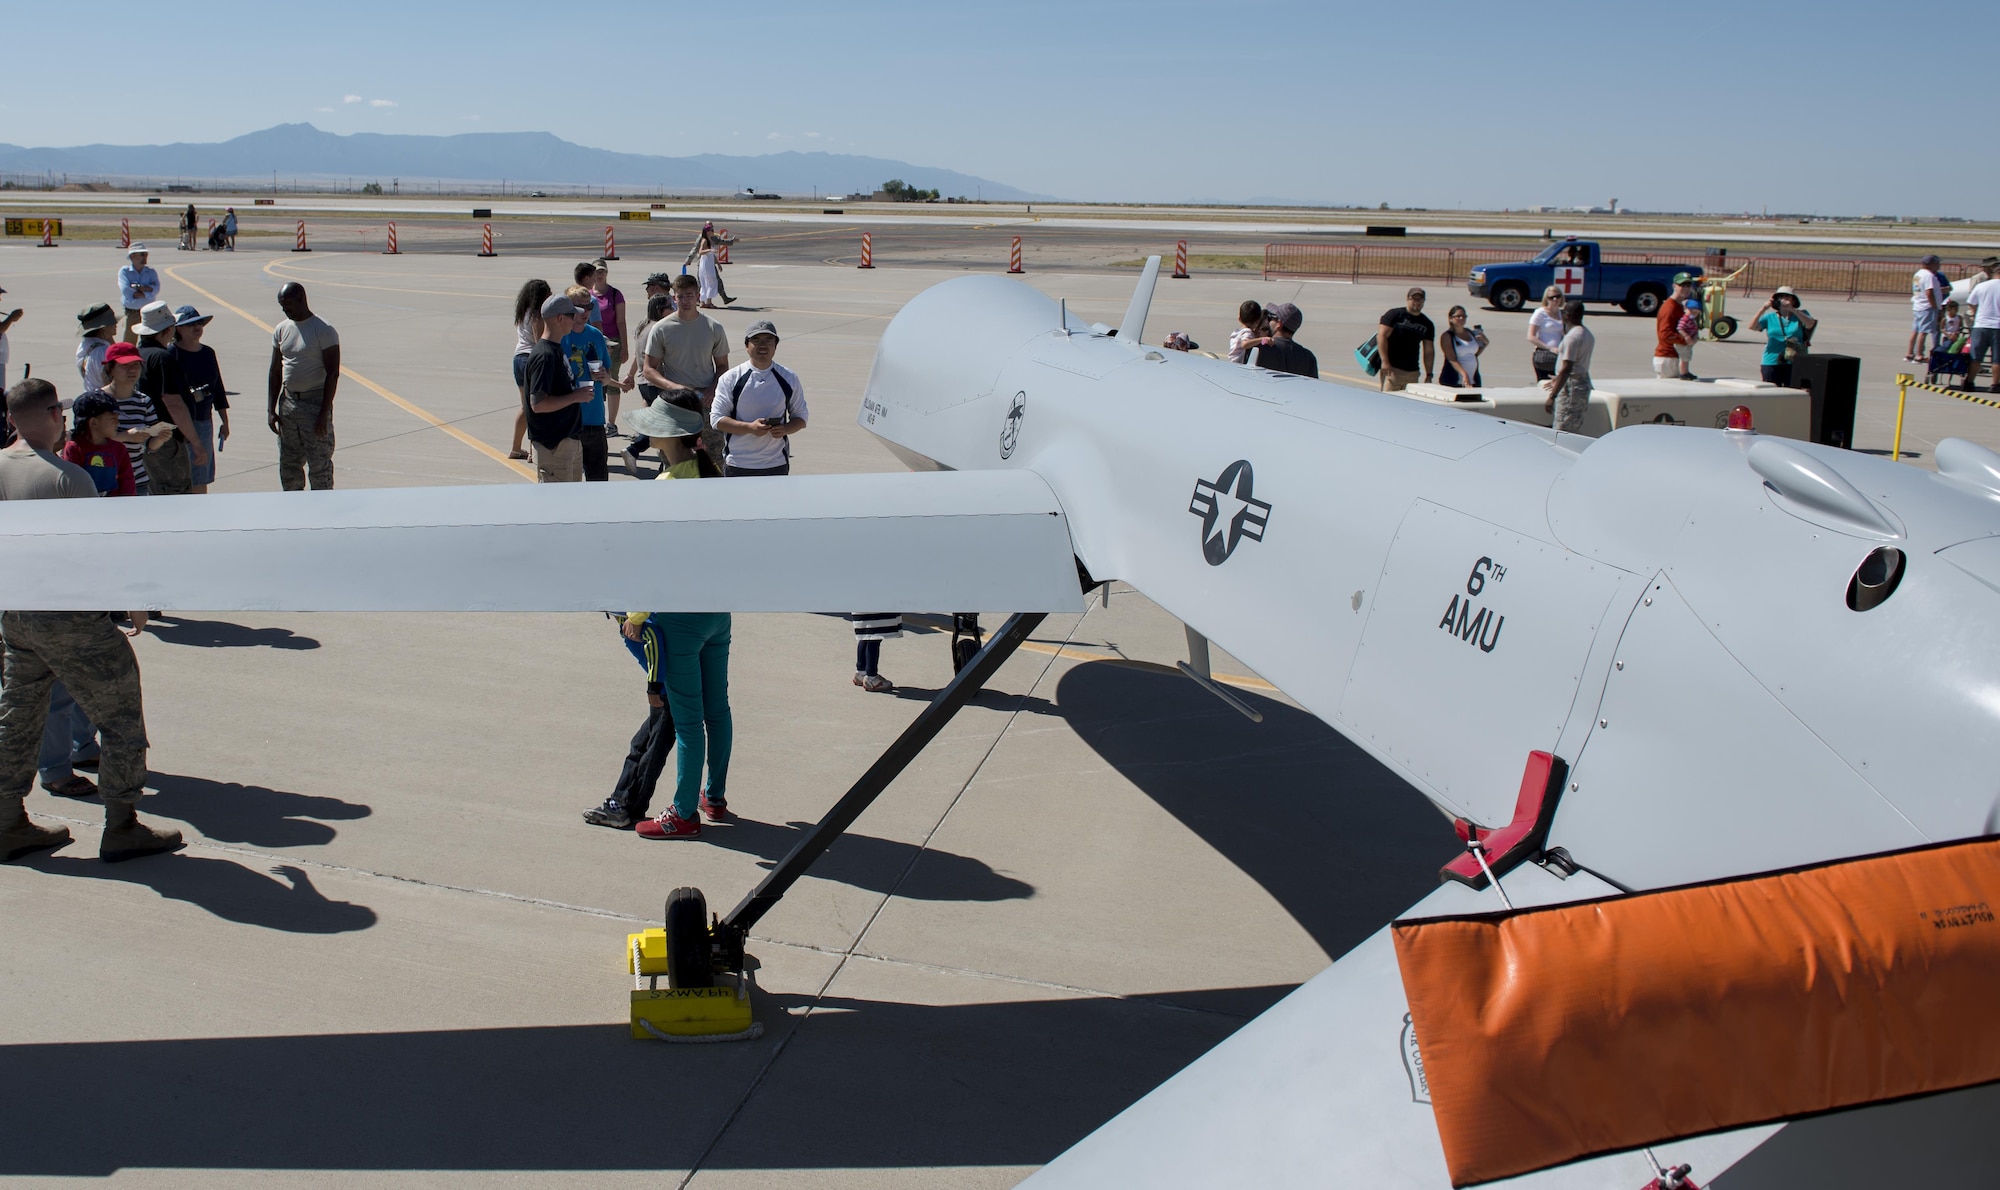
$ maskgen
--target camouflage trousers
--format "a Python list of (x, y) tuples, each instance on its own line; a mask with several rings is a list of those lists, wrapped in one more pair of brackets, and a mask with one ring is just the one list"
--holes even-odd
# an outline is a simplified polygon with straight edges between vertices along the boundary
[(60, 679), (99, 729), (103, 740), (98, 787), (104, 802), (137, 802), (147, 774), (145, 733), (139, 668), (130, 644), (108, 616), (99, 612), (0, 612), (0, 636), (5, 636), (4, 671), (0, 671), (0, 798), (23, 798), (31, 789), (36, 773), (41, 740), (49, 709), (51, 683)]
[(1555, 395), (1555, 408), (1553, 414), (1553, 428), (1561, 432), (1581, 433), (1593, 388), (1589, 376), (1572, 374), (1567, 381), (1563, 390)]
[(279, 410), (278, 470), (282, 488), (286, 491), (304, 491), (309, 477), (312, 490), (326, 490), (334, 487), (332, 456), (335, 448), (335, 437), (331, 424), (324, 435), (317, 433), (315, 428), (320, 413), (323, 388), (295, 394), (288, 391), (281, 395)]

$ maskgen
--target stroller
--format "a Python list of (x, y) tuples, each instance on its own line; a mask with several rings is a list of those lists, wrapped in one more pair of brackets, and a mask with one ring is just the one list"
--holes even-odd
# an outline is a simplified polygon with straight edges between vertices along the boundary
[(1970, 372), (1971, 356), (1962, 349), (1962, 343), (1955, 343), (1949, 346), (1931, 350), (1927, 361), (1925, 384), (1949, 386), (1944, 378), (1959, 377), (1959, 387), (1969, 387), (1972, 383)]
[(219, 222), (210, 230), (207, 239), (207, 248), (212, 251), (221, 251), (227, 246), (227, 240), (223, 224)]

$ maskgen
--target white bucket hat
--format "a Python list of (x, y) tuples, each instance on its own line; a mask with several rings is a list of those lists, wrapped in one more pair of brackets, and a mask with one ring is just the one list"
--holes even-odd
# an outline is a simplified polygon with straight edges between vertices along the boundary
[(138, 335), (143, 338), (149, 338), (174, 328), (177, 320), (172, 308), (164, 301), (155, 301), (141, 308), (141, 323), (136, 329)]
[(127, 252), (128, 258), (139, 255), (149, 255), (149, 250), (143, 242), (139, 242), (131, 245)]
[(680, 407), (660, 398), (643, 408), (631, 411), (625, 418), (629, 434), (651, 438), (685, 438), (697, 435), (706, 423), (701, 412)]

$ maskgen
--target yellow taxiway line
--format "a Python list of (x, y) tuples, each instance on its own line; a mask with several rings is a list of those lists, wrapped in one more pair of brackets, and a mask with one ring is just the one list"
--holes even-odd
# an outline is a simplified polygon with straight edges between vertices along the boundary
[[(526, 478), (532, 480), (536, 477), (534, 470), (522, 461), (509, 459), (505, 453), (444, 420), (350, 368), (343, 365), (340, 370), (342, 376), (358, 384), (412, 415)], [(268, 333), (275, 333), (275, 327), (182, 276), (178, 267), (169, 267), (164, 270), (166, 275), (200, 294), (214, 304), (235, 314)], [(271, 271), (279, 262), (266, 264), (264, 271), (275, 278), (279, 275)]]

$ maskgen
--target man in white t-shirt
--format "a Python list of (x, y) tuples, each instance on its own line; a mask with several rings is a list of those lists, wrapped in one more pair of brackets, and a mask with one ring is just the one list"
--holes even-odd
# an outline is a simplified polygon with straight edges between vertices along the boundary
[(720, 375), (711, 409), (711, 426), (728, 437), (724, 472), (727, 477), (788, 475), (789, 471), (789, 437), (806, 428), (808, 412), (802, 380), (790, 370), (774, 362), (779, 339), (774, 325), (766, 319), (751, 324), (744, 341), (749, 360)]
[(1912, 329), (1906, 351), (1906, 362), (1927, 360), (1931, 344), (1937, 332), (1940, 313), (1950, 288), (1939, 270), (1941, 266), (1940, 258), (1934, 254), (1925, 256), (1912, 278)]
[(1987, 267), (1988, 277), (1971, 290), (1968, 303), (1973, 313), (1970, 347), (1971, 360), (1966, 379), (1967, 389), (1975, 387), (1980, 362), (1991, 352), (1993, 360), (1991, 391), (2000, 393), (2000, 263), (1988, 263)]

